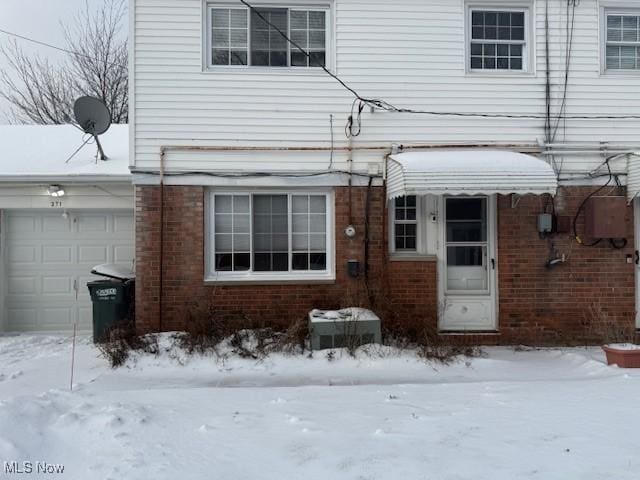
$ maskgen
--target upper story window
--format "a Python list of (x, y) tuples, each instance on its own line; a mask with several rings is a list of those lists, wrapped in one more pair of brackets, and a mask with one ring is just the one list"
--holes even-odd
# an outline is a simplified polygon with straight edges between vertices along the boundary
[[(208, 66), (249, 66), (272, 67), (314, 67), (325, 66), (327, 61), (327, 52), (328, 10), (319, 8), (282, 8), (268, 7), (251, 10), (247, 8), (208, 5)], [(306, 55), (284, 38), (278, 29), (305, 51)]]
[(528, 8), (510, 8), (500, 9), (475, 7), (471, 6), (468, 12), (468, 69), (472, 71), (495, 72), (527, 72), (529, 63), (528, 58), (529, 39)]
[(640, 12), (636, 13), (615, 13), (607, 12), (605, 16), (606, 18), (606, 43), (605, 47), (606, 63), (606, 70), (640, 70)]

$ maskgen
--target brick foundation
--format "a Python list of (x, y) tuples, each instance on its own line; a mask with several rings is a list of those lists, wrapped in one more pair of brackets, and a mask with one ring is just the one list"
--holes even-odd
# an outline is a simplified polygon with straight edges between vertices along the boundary
[[(349, 188), (341, 187), (335, 189), (336, 243), (336, 281), (331, 284), (229, 285), (204, 285), (204, 187), (190, 186), (164, 186), (163, 294), (160, 296), (160, 186), (136, 186), (137, 326), (140, 332), (184, 329), (188, 322), (211, 311), (220, 316), (246, 318), (247, 326), (266, 325), (284, 326), (304, 317), (311, 308), (336, 308), (355, 305), (372, 306), (380, 314), (388, 331), (410, 333), (424, 327), (435, 328), (437, 312), (437, 265), (435, 261), (390, 261), (388, 256), (384, 188), (372, 187), (370, 196), (369, 275), (351, 279), (346, 272), (346, 262), (354, 258), (364, 264), (364, 217), (367, 187), (355, 187), (351, 190), (352, 220), (359, 234), (350, 240), (341, 232), (349, 222)], [(556, 235), (551, 240), (539, 238), (536, 228), (537, 213), (541, 213), (545, 199), (526, 195), (513, 209), (509, 195), (498, 199), (499, 335), (471, 337), (479, 343), (499, 343), (562, 344), (598, 342), (598, 325), (605, 320), (620, 326), (633, 326), (635, 314), (634, 283), (634, 265), (626, 262), (627, 255), (633, 255), (633, 216), (630, 206), (627, 212), (627, 247), (617, 250), (604, 243), (596, 247), (577, 246), (571, 234)], [(561, 190), (556, 200), (557, 213), (573, 216), (579, 204), (592, 189), (574, 187)], [(551, 243), (570, 259), (552, 270), (545, 267)], [(580, 217), (577, 230), (582, 233), (583, 221)]]

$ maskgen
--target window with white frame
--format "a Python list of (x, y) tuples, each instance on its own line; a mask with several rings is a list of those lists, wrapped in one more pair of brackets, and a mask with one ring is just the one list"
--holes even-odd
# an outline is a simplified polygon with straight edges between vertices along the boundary
[(607, 11), (605, 15), (605, 34), (606, 42), (605, 44), (606, 70), (640, 70), (640, 11), (634, 13), (630, 12), (619, 13)]
[[(281, 8), (273, 7), (248, 8), (225, 6), (221, 4), (208, 4), (208, 55), (207, 66), (313, 67), (325, 66), (327, 62), (328, 9), (317, 7), (310, 8), (294, 7)], [(304, 50), (305, 54), (290, 43), (280, 32), (284, 33), (290, 40)]]
[(522, 72), (527, 71), (529, 35), (527, 23), (528, 19), (528, 8), (520, 8), (498, 9), (470, 6), (468, 13), (468, 68), (472, 71), (483, 71), (492, 72), (499, 71)]
[(332, 275), (331, 226), (331, 195), (327, 193), (288, 193), (212, 192), (210, 199), (210, 255), (209, 274), (221, 278), (258, 278), (271, 275), (278, 277), (290, 275), (294, 279), (296, 275), (326, 277)]
[(398, 252), (417, 252), (418, 248), (418, 214), (417, 197), (413, 195), (395, 198), (393, 201), (393, 251)]

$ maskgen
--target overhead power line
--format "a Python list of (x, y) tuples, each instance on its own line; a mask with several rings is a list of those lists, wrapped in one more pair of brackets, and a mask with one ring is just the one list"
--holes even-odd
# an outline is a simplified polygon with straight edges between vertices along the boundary
[[(548, 120), (548, 116), (544, 114), (513, 114), (458, 112), (454, 112), (414, 109), (412, 108), (398, 107), (383, 99), (369, 98), (363, 96), (352, 86), (342, 79), (336, 74), (330, 71), (325, 65), (315, 62), (312, 65), (319, 67), (328, 75), (335, 80), (355, 97), (356, 101), (359, 101), (371, 107), (391, 112), (419, 114), (437, 116), (471, 117), (484, 118), (527, 119), (539, 119)], [(238, 0), (252, 12), (277, 32), (292, 46), (307, 57), (311, 63), (313, 61), (309, 53), (296, 43), (284, 32), (270, 21), (255, 7), (245, 0)], [(613, 120), (624, 119), (640, 119), (640, 115), (566, 115), (561, 112), (553, 117), (558, 121), (562, 119), (585, 120), (598, 120), (609, 119)], [(347, 128), (351, 127), (348, 122)]]
[[(13, 32), (2, 29), (0, 29), (0, 33), (16, 38), (32, 43), (50, 48), (65, 53), (86, 58), (97, 61), (98, 59), (89, 55), (79, 52), (75, 51), (51, 44), (38, 40)], [(116, 67), (121, 67), (121, 65), (111, 62), (106, 62), (108, 65)]]

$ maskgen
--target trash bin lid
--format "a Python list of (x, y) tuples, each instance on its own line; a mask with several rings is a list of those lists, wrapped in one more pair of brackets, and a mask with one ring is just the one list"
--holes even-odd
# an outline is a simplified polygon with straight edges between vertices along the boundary
[(98, 265), (92, 268), (91, 273), (97, 275), (122, 281), (134, 279), (135, 277), (135, 273), (129, 266), (121, 264), (113, 263), (108, 264), (104, 264)]

